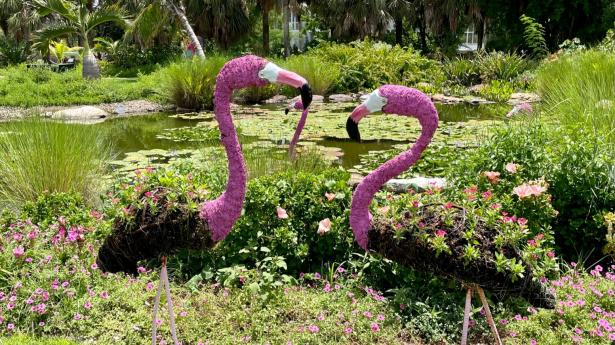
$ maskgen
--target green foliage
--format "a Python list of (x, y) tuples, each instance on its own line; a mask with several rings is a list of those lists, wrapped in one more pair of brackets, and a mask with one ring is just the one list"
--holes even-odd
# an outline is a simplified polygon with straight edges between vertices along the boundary
[(195, 58), (170, 65), (164, 72), (166, 75), (165, 92), (170, 102), (179, 107), (196, 110), (213, 108), (213, 94), (217, 75), (227, 59), (221, 56), (209, 57), (207, 59)]
[(62, 73), (51, 72), (42, 67), (32, 67), (28, 69), (23, 65), (0, 69), (0, 105), (27, 107), (57, 105), (94, 104), (116, 102), (145, 98), (156, 101), (161, 100), (155, 93), (159, 86), (161, 77), (159, 75), (141, 76), (136, 79), (104, 78), (97, 80), (84, 80), (80, 77), (81, 73), (80, 68)]
[(398, 46), (392, 46), (382, 43), (376, 43), (366, 40), (364, 41), (356, 41), (350, 44), (342, 44), (324, 43), (313, 49), (307, 53), (320, 58), (321, 64), (334, 64), (339, 66), (341, 73), (336, 86), (336, 91), (343, 92), (353, 92), (367, 90), (372, 90), (386, 83), (414, 86), (421, 82), (427, 82), (437, 85), (441, 84), (444, 78), (438, 62), (428, 59), (409, 49), (405, 49)]
[(21, 41), (14, 40), (4, 37), (0, 37), (0, 66), (10, 65), (14, 65), (25, 62), (27, 58), (29, 51), (29, 43)]
[(550, 283), (558, 296), (565, 296), (555, 310), (528, 308), (526, 311), (499, 322), (504, 325), (508, 344), (514, 345), (534, 342), (548, 345), (581, 343), (601, 345), (613, 344), (613, 331), (612, 326), (615, 321), (611, 311), (615, 308), (615, 301), (612, 297), (613, 291), (613, 266), (606, 268), (595, 266), (589, 274), (581, 270), (571, 269), (566, 274)]
[(163, 45), (158, 45), (154, 47), (143, 49), (133, 44), (126, 44), (120, 43), (116, 48), (109, 51), (108, 59), (111, 63), (113, 65), (121, 69), (130, 69), (138, 67), (153, 65), (164, 65), (178, 59), (182, 52), (181, 46), (177, 44)]
[[(67, 337), (79, 342), (109, 345), (117, 343), (143, 345), (151, 343), (151, 310), (156, 292), (157, 270), (141, 268), (139, 276), (103, 275), (95, 265), (95, 253), (100, 243), (98, 232), (109, 223), (96, 211), (80, 208), (81, 213), (88, 216), (80, 221), (70, 220), (62, 211), (42, 220), (45, 225), (34, 223), (23, 213), (10, 215), (11, 221), (1, 220), (0, 229), (3, 240), (3, 249), (0, 253), (0, 297), (4, 305), (11, 304), (1, 315), (0, 343), (16, 341), (20, 344), (31, 340), (19, 335), (26, 332), (30, 337), (52, 335)], [(264, 281), (276, 282), (264, 273), (285, 269), (283, 261), (272, 256), (261, 259), (258, 269), (241, 270), (233, 268), (220, 273), (227, 280), (232, 277), (237, 285), (246, 288), (237, 288), (229, 281), (226, 287), (197, 280), (193, 280), (184, 285), (175, 284), (171, 287), (178, 331), (181, 341), (193, 344), (207, 340), (217, 344), (227, 344), (250, 341), (257, 342), (320, 344), (333, 340), (338, 343), (368, 343), (401, 344), (399, 323), (393, 314), (388, 311), (388, 302), (382, 298), (375, 298), (376, 294), (358, 289), (348, 274), (338, 270), (332, 282), (321, 279), (302, 279), (299, 286), (275, 287), (276, 297), (264, 303), (257, 297), (268, 287), (260, 283)], [(160, 341), (170, 342), (169, 320), (164, 312), (159, 314), (161, 324), (159, 328)], [(63, 204), (61, 195), (50, 195), (57, 201), (38, 200), (45, 204), (54, 203)], [(171, 269), (172, 280), (176, 279), (175, 270)], [(69, 195), (65, 204), (73, 203)], [(46, 208), (35, 203), (34, 208)]]
[[(462, 186), (480, 181), (473, 181), (471, 172), (497, 171), (503, 174), (499, 177), (508, 176), (504, 171), (507, 163), (513, 163), (523, 167), (514, 175), (524, 180), (537, 180), (543, 178), (548, 184), (548, 191), (553, 197), (553, 206), (560, 214), (552, 221), (543, 218), (542, 225), (552, 225), (559, 251), (566, 259), (576, 260), (578, 255), (599, 255), (605, 243), (606, 231), (602, 217), (603, 213), (612, 211), (615, 204), (615, 180), (612, 174), (612, 167), (615, 161), (609, 147), (588, 133), (584, 138), (569, 135), (567, 131), (535, 119), (534, 121), (522, 121), (499, 129), (466, 159), (450, 171), (449, 178), (456, 180), (456, 184)], [(508, 185), (514, 180), (502, 179), (500, 186)], [(521, 203), (516, 207), (524, 207)]]
[(482, 81), (485, 82), (496, 80), (511, 82), (530, 67), (529, 63), (520, 56), (515, 53), (491, 52), (489, 53), (481, 53), (476, 58)]
[(538, 71), (536, 82), (538, 90), (543, 98), (545, 106), (551, 116), (562, 125), (570, 130), (571, 135), (578, 134), (582, 138), (596, 131), (606, 137), (610, 143), (615, 143), (615, 132), (611, 129), (615, 128), (615, 62), (612, 53), (592, 49), (574, 54), (561, 56), (557, 60), (544, 64)]
[(106, 160), (110, 158), (110, 148), (99, 131), (93, 127), (52, 122), (36, 118), (21, 121), (5, 123), (0, 126), (2, 140), (0, 140), (0, 159), (3, 163), (0, 167), (0, 199), (2, 204), (16, 206), (28, 201), (34, 201), (43, 191), (58, 192), (79, 192), (89, 197), (93, 196), (99, 187), (100, 179), (104, 172)]
[(279, 85), (275, 84), (269, 84), (263, 87), (250, 87), (238, 90), (237, 94), (237, 98), (248, 104), (253, 104), (262, 102), (276, 95), (281, 89)]
[(544, 27), (533, 18), (527, 16), (524, 14), (519, 18), (524, 27), (524, 36), (525, 44), (530, 48), (532, 56), (538, 59), (544, 58), (549, 52), (546, 44)]
[(505, 102), (510, 99), (510, 97), (514, 91), (513, 84), (510, 82), (497, 80), (493, 80), (485, 85), (480, 89), (478, 93), (483, 97), (489, 100), (497, 102)]
[(449, 83), (457, 84), (467, 86), (475, 85), (480, 83), (480, 70), (476, 59), (471, 59), (455, 58), (446, 60), (442, 65), (446, 78)]
[(340, 77), (340, 66), (336, 64), (329, 64), (314, 56), (308, 55), (295, 55), (283, 62), (282, 66), (287, 69), (296, 73), (307, 79), (314, 93), (318, 95), (328, 95), (333, 89), (333, 87)]
[(39, 338), (28, 335), (23, 334), (19, 334), (5, 338), (0, 338), (0, 345), (77, 345), (78, 343), (72, 341), (72, 340), (56, 338)]

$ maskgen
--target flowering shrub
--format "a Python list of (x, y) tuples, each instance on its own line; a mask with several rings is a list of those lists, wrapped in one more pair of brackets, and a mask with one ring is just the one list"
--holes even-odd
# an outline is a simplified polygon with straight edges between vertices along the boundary
[(510, 319), (503, 319), (499, 322), (505, 326), (506, 344), (528, 344), (532, 343), (541, 344), (613, 344), (615, 340), (615, 264), (606, 270), (598, 264), (591, 270), (589, 274), (580, 270), (572, 269), (560, 278), (550, 281), (551, 286), (560, 298), (556, 310), (537, 310), (533, 308), (528, 308), (526, 317), (519, 314)]

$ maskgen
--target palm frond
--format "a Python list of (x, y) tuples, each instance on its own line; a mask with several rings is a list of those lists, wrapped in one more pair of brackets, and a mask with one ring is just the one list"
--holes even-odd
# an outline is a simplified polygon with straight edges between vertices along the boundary
[(125, 27), (129, 25), (129, 18), (123, 10), (118, 6), (114, 5), (103, 8), (97, 10), (87, 15), (84, 21), (85, 27), (85, 31), (88, 32), (97, 26), (104, 23), (112, 22), (122, 27)]
[(168, 15), (168, 11), (161, 7), (159, 3), (155, 2), (143, 8), (127, 31), (127, 34), (134, 36), (147, 45), (163, 31), (168, 23), (172, 18)]
[(36, 32), (33, 38), (33, 49), (40, 51), (42, 55), (46, 55), (49, 50), (49, 46), (52, 41), (59, 38), (63, 38), (77, 33), (77, 29), (75, 26), (65, 23), (56, 23), (40, 30)]
[(33, 4), (40, 16), (46, 16), (52, 14), (56, 14), (60, 16), (66, 20), (70, 22), (79, 22), (79, 17), (77, 9), (72, 3), (62, 0), (33, 0)]

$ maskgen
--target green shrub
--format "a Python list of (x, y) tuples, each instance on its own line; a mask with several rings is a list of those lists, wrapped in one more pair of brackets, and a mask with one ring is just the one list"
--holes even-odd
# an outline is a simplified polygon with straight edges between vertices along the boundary
[(164, 88), (169, 100), (178, 107), (197, 110), (213, 108), (213, 94), (217, 75), (227, 59), (221, 56), (204, 59), (196, 58), (171, 65), (163, 71), (167, 76)]
[(533, 57), (539, 59), (544, 58), (549, 52), (546, 44), (544, 27), (533, 18), (527, 16), (524, 14), (519, 18), (524, 27), (524, 37), (525, 43), (530, 49)]
[(157, 65), (164, 65), (177, 59), (181, 56), (182, 50), (181, 46), (178, 44), (162, 45), (157, 45), (153, 47), (144, 49), (132, 44), (124, 44), (120, 43), (117, 48), (112, 50), (108, 58), (111, 63), (116, 66), (123, 69), (129, 69), (142, 66)]
[(497, 102), (505, 102), (511, 98), (509, 97), (513, 94), (514, 90), (513, 84), (511, 82), (496, 80), (492, 80), (492, 81), (483, 86), (479, 91), (479, 95), (489, 100)]
[(110, 157), (110, 148), (99, 130), (90, 126), (59, 123), (36, 118), (6, 123), (0, 126), (2, 140), (0, 140), (0, 176), (0, 202), (4, 205), (19, 205), (27, 201), (34, 201), (43, 191), (56, 192), (80, 192), (91, 201), (96, 197), (95, 193), (100, 186), (100, 180), (105, 171), (105, 163)]
[(81, 76), (81, 66), (74, 70), (58, 73), (35, 67), (27, 69), (24, 64), (0, 70), (0, 105), (26, 107), (60, 105), (87, 104), (94, 104), (116, 102), (139, 99), (149, 99), (155, 101), (161, 100), (156, 91), (160, 86), (161, 75), (157, 72), (150, 76), (141, 76), (135, 79), (104, 78), (97, 80), (84, 80)]
[(0, 338), (0, 345), (77, 345), (78, 343), (72, 341), (67, 339), (53, 338), (38, 338), (23, 334), (19, 334), (6, 338)]
[(544, 64), (538, 71), (536, 82), (538, 90), (544, 101), (545, 107), (554, 119), (570, 130), (571, 134), (578, 133), (583, 137), (590, 133), (596, 131), (605, 136), (611, 143), (615, 143), (615, 93), (615, 60), (611, 53), (595, 50), (588, 50), (574, 54), (561, 56), (557, 60)]
[(421, 82), (425, 82), (440, 85), (444, 78), (438, 62), (421, 56), (420, 54), (411, 50), (382, 43), (374, 43), (366, 39), (365, 41), (356, 41), (350, 44), (323, 43), (316, 48), (310, 50), (308, 54), (318, 57), (322, 64), (336, 64), (340, 69), (340, 76), (336, 86), (336, 92), (354, 92), (366, 90), (370, 91), (386, 83), (414, 86)]
[(448, 82), (454, 84), (469, 86), (475, 85), (480, 83), (480, 74), (479, 67), (475, 60), (459, 58), (447, 59), (443, 64), (443, 70)]
[(22, 63), (26, 61), (29, 51), (29, 42), (22, 42), (2, 37), (0, 40), (0, 66), (9, 65), (14, 65)]
[(248, 104), (254, 104), (262, 102), (276, 95), (281, 89), (279, 85), (275, 84), (269, 84), (263, 87), (250, 87), (239, 90), (236, 95), (238, 99)]
[(471, 180), (474, 173), (479, 174), (486, 171), (504, 171), (506, 164), (511, 163), (519, 164), (523, 168), (518, 171), (518, 176), (526, 180), (545, 179), (549, 186), (548, 192), (553, 196), (553, 207), (560, 213), (551, 223), (560, 255), (569, 260), (578, 260), (580, 256), (598, 258), (606, 242), (606, 226), (604, 225), (603, 214), (613, 210), (615, 203), (615, 180), (612, 169), (615, 163), (612, 153), (606, 145), (602, 144), (587, 132), (584, 139), (568, 135), (566, 131), (540, 121), (536, 120), (527, 122), (523, 121), (499, 129), (466, 159), (450, 171), (449, 178), (455, 180), (457, 187), (477, 182)]
[(328, 95), (333, 89), (333, 87), (340, 77), (340, 65), (323, 63), (323, 61), (313, 56), (305, 55), (295, 55), (280, 64), (285, 67), (285, 68), (298, 74), (307, 79), (314, 93), (318, 95)]
[(528, 62), (518, 55), (514, 53), (492, 52), (490, 53), (481, 53), (476, 58), (482, 81), (485, 82), (496, 80), (511, 82), (530, 67)]

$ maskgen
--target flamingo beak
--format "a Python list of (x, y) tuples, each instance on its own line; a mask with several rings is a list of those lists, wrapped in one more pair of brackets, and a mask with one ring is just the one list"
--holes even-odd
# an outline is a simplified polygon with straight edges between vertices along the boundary
[(260, 77), (274, 83), (278, 83), (288, 85), (299, 90), (301, 95), (302, 102), (304, 106), (304, 110), (308, 108), (312, 101), (312, 91), (306, 79), (293, 72), (281, 68), (269, 61), (259, 73)]
[(361, 141), (360, 132), (358, 126), (358, 122), (364, 117), (370, 113), (369, 109), (363, 104), (354, 109), (350, 116), (348, 117), (346, 125), (346, 129), (350, 139), (359, 142)]

